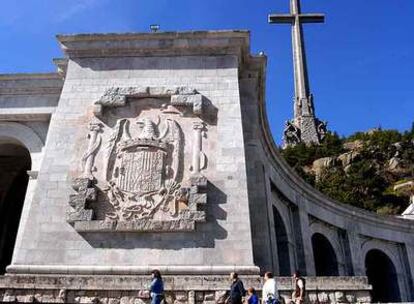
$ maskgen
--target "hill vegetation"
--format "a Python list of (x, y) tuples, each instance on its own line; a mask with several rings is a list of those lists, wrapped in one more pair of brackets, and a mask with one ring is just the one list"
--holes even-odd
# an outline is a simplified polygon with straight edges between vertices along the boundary
[(341, 202), (369, 210), (380, 214), (393, 215), (402, 213), (408, 206), (410, 193), (399, 191), (397, 185), (414, 179), (414, 122), (411, 130), (405, 132), (377, 129), (366, 132), (358, 132), (348, 137), (340, 137), (335, 133), (329, 133), (321, 145), (309, 145), (301, 144), (283, 149), (281, 153), (292, 167), (310, 184), (328, 196)]

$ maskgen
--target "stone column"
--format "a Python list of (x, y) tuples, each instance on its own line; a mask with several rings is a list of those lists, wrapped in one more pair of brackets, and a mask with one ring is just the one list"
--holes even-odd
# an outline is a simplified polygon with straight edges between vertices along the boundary
[[(17, 235), (16, 234), (15, 249), (23, 247), (22, 231), (22, 227), (25, 227), (27, 222), (29, 218), (29, 212), (33, 199), (34, 194), (37, 187), (37, 183), (38, 171), (29, 170), (31, 171), (27, 171), (29, 178), (26, 190), (26, 193), (23, 205), (22, 214), (21, 212), (20, 222)], [(13, 264), (17, 257), (20, 252), (19, 250), (14, 250), (11, 264)]]
[(304, 251), (304, 255), (306, 267), (306, 275), (309, 276), (315, 276), (316, 274), (312, 244), (310, 231), (309, 226), (309, 219), (308, 214), (304, 207), (303, 206), (299, 206), (299, 213), (303, 245)]
[(352, 229), (352, 227), (348, 227), (347, 230), (349, 245), (349, 247), (351, 255), (353, 270), (353, 275), (358, 276), (364, 276), (366, 275), (365, 271), (365, 267), (364, 263), (361, 258), (361, 242), (359, 238), (358, 234), (355, 229), (355, 222)]
[(267, 215), (268, 219), (267, 222), (269, 234), (268, 238), (263, 241), (267, 244), (263, 247), (268, 247), (269, 263), (271, 263), (273, 269), (273, 273), (280, 274), (279, 260), (277, 244), (275, 225), (274, 221), (273, 208), (273, 203), (271, 190), (270, 179), (268, 175), (264, 169), (263, 170), (264, 180), (266, 200)]
[(203, 155), (202, 152), (202, 132), (204, 128), (204, 123), (198, 121), (193, 123), (194, 135), (193, 147), (192, 164), (191, 168), (194, 175), (200, 175), (200, 172), (202, 168), (201, 159)]
[[(408, 273), (411, 277), (411, 281), (410, 283), (408, 279), (408, 284), (414, 284), (414, 260), (409, 258), (411, 257), (414, 257), (414, 242), (412, 243), (406, 243), (406, 254), (408, 258), (408, 264), (406, 265), (407, 269), (407, 275)], [(414, 291), (412, 290), (411, 289), (411, 294), (407, 294), (407, 300), (410, 301), (414, 301)], [(407, 290), (410, 291), (410, 289)]]

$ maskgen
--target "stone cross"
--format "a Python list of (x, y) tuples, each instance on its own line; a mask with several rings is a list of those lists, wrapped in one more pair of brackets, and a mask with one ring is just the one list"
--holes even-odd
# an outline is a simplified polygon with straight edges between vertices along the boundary
[[(326, 123), (322, 122), (315, 118), (312, 94), (310, 92), (304, 41), (302, 23), (323, 23), (325, 18), (323, 14), (301, 14), (300, 0), (290, 0), (290, 14), (269, 14), (269, 23), (280, 23), (292, 25), (292, 42), (294, 69), (295, 90), (294, 107), (294, 120), (286, 123), (288, 128), (288, 123), (297, 128), (297, 135), (300, 139), (300, 142), (311, 143), (315, 143), (319, 144), (326, 130)], [(292, 138), (285, 132), (284, 137), (286, 145), (294, 144), (298, 143), (296, 139)]]

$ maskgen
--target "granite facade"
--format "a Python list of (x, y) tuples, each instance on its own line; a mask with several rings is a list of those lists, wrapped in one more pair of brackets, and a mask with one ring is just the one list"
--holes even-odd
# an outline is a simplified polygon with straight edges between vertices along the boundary
[[(279, 275), (287, 275), (297, 269), (309, 277), (309, 301), (337, 303), (370, 302), (370, 288), (365, 275), (365, 257), (373, 248), (385, 253), (396, 268), (401, 301), (413, 300), (414, 254), (414, 222), (398, 218), (385, 218), (332, 201), (305, 184), (279, 155), (268, 128), (264, 98), (266, 56), (251, 56), (249, 48), (249, 33), (242, 31), (136, 34), (106, 34), (57, 36), (67, 59), (56, 61), (60, 74), (0, 75), (0, 137), (13, 137), (28, 149), (32, 156), (34, 176), (30, 182), (11, 265), (7, 269), (8, 275), (0, 278), (0, 297), (5, 301), (71, 303), (141, 303), (136, 294), (147, 280), (146, 274), (153, 268), (159, 268), (167, 277), (167, 289), (173, 303), (217, 303), (228, 284), (225, 275), (232, 271), (240, 272), (250, 285), (260, 288), (260, 273), (270, 270)], [(165, 156), (165, 165), (154, 167), (159, 177), (149, 195), (138, 186), (122, 184), (112, 168), (126, 169), (119, 161), (137, 163), (144, 150), (152, 155), (147, 164), (154, 164), (153, 157)], [(121, 202), (169, 203), (158, 213), (134, 213), (108, 219), (108, 187), (115, 185), (129, 198)], [(312, 235), (324, 235), (335, 252), (339, 278), (312, 278), (316, 273)], [(290, 279), (280, 278), (281, 295), (288, 299), (291, 289)], [(113, 133), (126, 124), (127, 119), (131, 126), (130, 132)], [(173, 182), (181, 186), (164, 198)], [(131, 149), (137, 154), (124, 156), (125, 149)], [(117, 148), (110, 149), (111, 138), (115, 138)], [(127, 222), (131, 215), (135, 222)]]

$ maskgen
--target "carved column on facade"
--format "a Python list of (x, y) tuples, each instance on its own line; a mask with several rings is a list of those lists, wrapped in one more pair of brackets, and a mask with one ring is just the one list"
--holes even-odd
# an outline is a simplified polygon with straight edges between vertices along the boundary
[(202, 133), (205, 129), (205, 124), (202, 122), (194, 122), (193, 124), (194, 136), (192, 162), (191, 170), (194, 176), (195, 175), (200, 175), (201, 170), (205, 168), (206, 162), (206, 157), (202, 150)]

